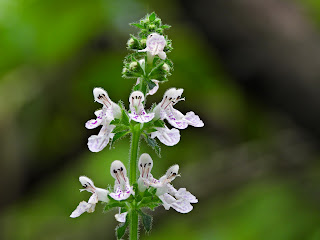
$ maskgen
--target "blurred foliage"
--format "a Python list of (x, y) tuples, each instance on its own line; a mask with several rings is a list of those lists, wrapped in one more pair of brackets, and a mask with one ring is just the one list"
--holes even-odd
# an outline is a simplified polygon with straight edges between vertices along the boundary
[[(77, 219), (70, 219), (69, 215), (80, 201), (89, 199), (90, 194), (79, 192), (78, 176), (87, 175), (101, 188), (114, 183), (109, 173), (110, 163), (116, 159), (124, 161), (128, 158), (129, 139), (114, 144), (112, 148), (99, 153), (90, 153), (86, 146), (87, 138), (96, 130), (85, 130), (84, 124), (100, 106), (93, 102), (92, 89), (97, 86), (104, 87), (115, 102), (122, 99), (128, 108), (127, 99), (134, 83), (133, 79), (121, 79), (122, 61), (126, 54), (126, 42), (130, 33), (135, 33), (127, 23), (137, 20), (153, 9), (172, 28), (166, 32), (172, 40), (174, 49), (170, 54), (175, 70), (168, 83), (161, 85), (157, 96), (149, 96), (148, 102), (159, 102), (165, 90), (170, 87), (181, 87), (185, 89), (186, 102), (180, 102), (176, 107), (183, 112), (193, 110), (202, 118), (206, 125), (204, 129), (189, 128), (181, 132), (181, 141), (175, 148), (162, 146), (162, 159), (158, 158), (142, 141), (141, 152), (148, 151), (154, 160), (153, 176), (160, 177), (172, 163), (180, 163), (184, 182), (177, 178), (173, 184), (178, 187), (189, 186), (190, 191), (200, 198), (191, 214), (185, 215), (159, 208), (153, 213), (154, 217), (152, 236), (145, 235), (141, 229), (141, 239), (215, 239), (219, 240), (290, 239), (320, 239), (319, 204), (313, 199), (319, 199), (320, 167), (302, 154), (294, 154), (306, 162), (307, 167), (298, 174), (279, 169), (269, 172), (268, 164), (275, 153), (258, 156), (264, 159), (263, 168), (266, 172), (254, 178), (244, 180), (240, 185), (235, 178), (232, 188), (224, 186), (233, 176), (227, 176), (217, 183), (219, 190), (207, 188), (208, 182), (202, 182), (196, 179), (207, 166), (217, 168), (221, 165), (219, 152), (226, 154), (238, 146), (250, 142), (260, 142), (262, 150), (272, 144), (273, 137), (285, 130), (293, 128), (283, 116), (276, 114), (244, 93), (241, 88), (233, 83), (201, 32), (188, 23), (181, 21), (176, 1), (168, 11), (157, 3), (141, 1), (80, 0), (76, 1), (2, 0), (0, 4), (0, 116), (2, 141), (1, 162), (1, 180), (4, 184), (0, 220), (2, 228), (0, 238), (6, 240), (35, 239), (113, 239), (116, 224), (114, 212), (102, 213), (103, 207), (100, 203), (93, 214), (85, 214)], [(319, 24), (320, 4), (316, 1), (298, 1), (311, 11), (314, 23)], [(227, 163), (236, 171), (241, 169), (231, 165), (238, 160), (238, 156)], [(214, 176), (210, 176), (210, 181), (219, 180)], [(283, 159), (283, 166), (291, 159)], [(294, 145), (289, 150), (300, 150)]]

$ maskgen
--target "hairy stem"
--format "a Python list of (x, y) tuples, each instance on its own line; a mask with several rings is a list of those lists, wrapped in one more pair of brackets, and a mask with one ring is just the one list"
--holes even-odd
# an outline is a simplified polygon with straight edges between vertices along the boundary
[(139, 144), (140, 136), (141, 135), (140, 128), (140, 124), (137, 124), (133, 127), (132, 132), (131, 146), (130, 163), (130, 177), (129, 179), (131, 184), (133, 184), (136, 182), (137, 164)]
[(134, 209), (132, 209), (132, 211), (130, 215), (130, 238), (128, 239), (133, 240), (137, 240), (138, 238), (138, 214), (136, 210)]
[[(140, 124), (136, 124), (132, 129), (131, 153), (130, 156), (130, 183), (132, 184), (136, 183), (137, 179), (137, 175), (138, 155), (140, 136), (141, 134), (140, 128)], [(132, 205), (132, 207), (129, 222), (130, 220), (130, 240), (137, 240), (138, 238), (138, 214), (136, 210), (136, 206), (135, 201)]]

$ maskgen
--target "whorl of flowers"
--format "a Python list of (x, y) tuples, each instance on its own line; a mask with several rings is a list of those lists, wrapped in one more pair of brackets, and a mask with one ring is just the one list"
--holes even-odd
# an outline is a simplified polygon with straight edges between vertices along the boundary
[[(154, 13), (148, 15), (137, 23), (130, 24), (140, 30), (137, 36), (131, 35), (126, 47), (133, 52), (125, 57), (122, 75), (125, 78), (133, 79), (133, 88), (128, 100), (129, 107), (127, 111), (122, 101), (116, 103), (111, 100), (112, 92), (98, 87), (93, 89), (94, 100), (103, 106), (94, 112), (96, 118), (86, 122), (85, 127), (91, 129), (101, 126), (99, 133), (88, 138), (88, 149), (93, 152), (98, 152), (104, 149), (108, 144), (112, 144), (126, 135), (131, 135), (131, 155), (129, 173), (122, 161), (116, 160), (112, 162), (110, 172), (115, 181), (114, 187), (104, 189), (95, 187), (93, 181), (87, 177), (81, 176), (79, 180), (85, 190), (93, 194), (87, 202), (82, 201), (69, 217), (75, 218), (86, 212), (93, 212), (98, 201), (105, 202), (105, 211), (115, 207), (120, 210), (114, 217), (121, 223), (116, 229), (116, 237), (121, 239), (130, 225), (130, 236), (135, 239), (131, 234), (138, 235), (133, 226), (138, 227), (138, 215), (141, 219), (146, 231), (151, 231), (152, 217), (142, 211), (142, 207), (153, 209), (161, 205), (167, 210), (172, 208), (181, 213), (189, 213), (193, 208), (192, 203), (198, 203), (197, 198), (184, 188), (176, 189), (170, 184), (179, 174), (179, 165), (173, 165), (159, 180), (153, 177), (151, 173), (153, 162), (149, 154), (143, 153), (138, 160), (138, 153), (140, 138), (143, 137), (148, 145), (160, 156), (160, 148), (156, 138), (162, 143), (168, 146), (175, 146), (180, 140), (180, 130), (187, 128), (188, 126), (203, 127), (205, 123), (192, 111), (183, 114), (174, 107), (177, 103), (185, 100), (182, 96), (184, 90), (180, 88), (171, 88), (166, 91), (160, 103), (154, 104), (151, 110), (146, 110), (153, 105), (146, 106), (147, 96), (155, 94), (161, 85), (167, 81), (173, 69), (173, 63), (168, 58), (168, 53), (172, 50), (171, 41), (163, 32), (171, 26), (162, 24), (161, 19)], [(137, 178), (137, 166), (140, 172), (139, 180)]]

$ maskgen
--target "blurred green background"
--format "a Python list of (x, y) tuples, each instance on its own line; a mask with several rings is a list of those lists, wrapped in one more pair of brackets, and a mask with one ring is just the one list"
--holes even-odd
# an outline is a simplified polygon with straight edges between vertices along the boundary
[(140, 231), (141, 239), (261, 240), (320, 240), (320, 192), (319, 133), (320, 109), (319, 105), (320, 57), (319, 35), (320, 29), (320, 2), (314, 0), (300, 1), (256, 1), (252, 0), (234, 1), (194, 1), (84, 0), (73, 1), (49, 0), (0, 0), (0, 160), (0, 177), (2, 188), (0, 203), (0, 239), (8, 240), (33, 239), (114, 239), (115, 212), (102, 213), (103, 206), (99, 203), (94, 214), (84, 214), (75, 220), (68, 217), (80, 201), (89, 199), (90, 193), (80, 191), (79, 175), (87, 175), (101, 188), (114, 183), (109, 173), (110, 162), (117, 159), (127, 162), (129, 151), (128, 138), (99, 153), (92, 153), (86, 148), (87, 138), (99, 130), (86, 130), (84, 124), (101, 105), (93, 102), (92, 89), (99, 86), (107, 90), (113, 101), (123, 100), (126, 105), (134, 80), (121, 79), (122, 61), (127, 53), (125, 44), (130, 34), (138, 31), (127, 24), (138, 20), (154, 10), (165, 23), (173, 26), (166, 32), (173, 41), (174, 50), (168, 56), (176, 65), (170, 81), (160, 86), (158, 94), (148, 98), (148, 107), (154, 102), (159, 102), (165, 90), (171, 87), (184, 87), (185, 102), (180, 102), (176, 108), (183, 112), (194, 110), (205, 123), (205, 128), (190, 128), (181, 131), (181, 141), (175, 148), (162, 145), (162, 158), (158, 158), (142, 140), (141, 152), (148, 152), (154, 159), (153, 176), (160, 177), (174, 162), (179, 164), (182, 177), (175, 180), (175, 187), (185, 187), (200, 199), (191, 213), (184, 215), (171, 210), (167, 211), (160, 207), (154, 213), (153, 229), (150, 236)]

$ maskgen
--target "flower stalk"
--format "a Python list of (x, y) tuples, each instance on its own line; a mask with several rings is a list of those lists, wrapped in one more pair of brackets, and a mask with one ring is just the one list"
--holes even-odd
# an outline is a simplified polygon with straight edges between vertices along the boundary
[[(124, 78), (134, 79), (135, 83), (129, 97), (129, 109), (127, 110), (124, 102), (120, 101), (117, 103), (113, 102), (106, 91), (99, 87), (93, 89), (94, 101), (102, 104), (102, 108), (94, 112), (96, 118), (90, 120), (85, 124), (86, 128), (91, 129), (102, 126), (99, 133), (88, 138), (88, 149), (93, 152), (100, 152), (110, 143), (111, 147), (117, 141), (126, 136), (131, 135), (128, 170), (120, 160), (114, 160), (110, 167), (110, 173), (114, 180), (114, 185), (104, 189), (96, 187), (91, 179), (82, 175), (79, 180), (85, 190), (93, 194), (88, 201), (82, 201), (71, 214), (70, 218), (76, 218), (86, 212), (91, 214), (94, 210), (98, 201), (105, 202), (104, 212), (114, 208), (118, 209), (115, 219), (120, 223), (115, 230), (117, 239), (121, 239), (129, 231), (129, 240), (137, 240), (139, 231), (139, 218), (145, 231), (149, 233), (152, 227), (152, 216), (142, 210), (148, 208), (152, 210), (159, 206), (163, 206), (167, 211), (171, 208), (180, 213), (189, 213), (193, 208), (192, 204), (198, 202), (195, 196), (184, 188), (175, 189), (171, 183), (179, 174), (179, 165), (175, 164), (167, 170), (166, 174), (157, 179), (152, 176), (151, 172), (153, 161), (150, 155), (145, 153), (139, 157), (139, 150), (141, 135), (160, 158), (161, 149), (156, 138), (166, 146), (175, 146), (180, 140), (180, 130), (189, 126), (200, 127), (205, 126), (197, 114), (192, 111), (183, 114), (173, 106), (184, 99), (182, 95), (183, 89), (171, 88), (166, 91), (161, 102), (152, 106), (151, 110), (147, 109), (146, 100), (148, 95), (154, 95), (162, 83), (167, 81), (173, 69), (173, 63), (166, 55), (172, 50), (171, 41), (163, 32), (171, 26), (162, 24), (161, 19), (157, 17), (155, 13), (151, 13), (136, 23), (130, 24), (140, 29), (138, 36), (132, 35), (127, 44), (129, 50), (134, 51), (125, 57), (122, 74)], [(171, 125), (171, 129), (166, 125), (164, 119)], [(137, 178), (138, 168), (140, 173), (138, 180)]]

